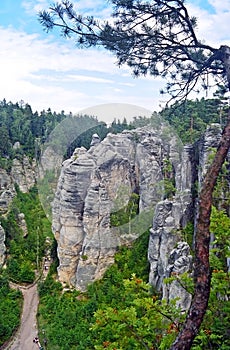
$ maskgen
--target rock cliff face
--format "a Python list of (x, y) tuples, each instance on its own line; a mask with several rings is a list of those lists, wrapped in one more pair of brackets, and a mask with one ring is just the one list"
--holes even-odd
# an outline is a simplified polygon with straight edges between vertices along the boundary
[(17, 159), (14, 159), (13, 162), (11, 172), (12, 181), (18, 185), (20, 190), (24, 193), (28, 192), (30, 188), (32, 188), (35, 184), (37, 175), (36, 172), (36, 163), (34, 159), (32, 162), (27, 158), (29, 157), (24, 156), (21, 162)]
[(197, 155), (198, 169), (198, 180), (199, 184), (202, 183), (205, 174), (207, 170), (207, 168), (210, 162), (210, 156), (213, 152), (218, 146), (222, 131), (220, 125), (218, 124), (211, 124), (211, 125), (207, 127), (206, 131), (200, 141), (197, 145), (198, 157)]
[(165, 299), (179, 298), (178, 304), (182, 309), (186, 309), (190, 306), (191, 297), (180, 284), (176, 280), (170, 285), (164, 284), (164, 278), (180, 274), (185, 272), (192, 273), (192, 259), (189, 247), (187, 243), (182, 240), (186, 238), (181, 235), (181, 230), (190, 220), (195, 222), (197, 206), (196, 198), (193, 198), (193, 191), (199, 189), (204, 177), (208, 164), (210, 155), (217, 146), (221, 135), (221, 127), (217, 124), (212, 124), (207, 129), (201, 140), (193, 146), (185, 146), (181, 164), (181, 178), (180, 191), (178, 191), (172, 200), (165, 200), (157, 204), (153, 219), (153, 224), (150, 230), (150, 235), (148, 255), (150, 264), (150, 274), (149, 279), (150, 283), (163, 293)]
[[(90, 150), (76, 149), (71, 159), (64, 162), (59, 180), (56, 194), (53, 204), (53, 231), (58, 243), (58, 254), (60, 263), (58, 271), (60, 281), (65, 282), (81, 290), (85, 290), (87, 284), (101, 277), (105, 271), (114, 261), (114, 255), (119, 245), (128, 244), (150, 227), (154, 211), (157, 203), (165, 197), (163, 192), (165, 174), (174, 181), (177, 189), (182, 193), (179, 205), (175, 203), (173, 211), (187, 211), (189, 204), (182, 204), (182, 196), (190, 203), (191, 199), (191, 171), (186, 167), (187, 158), (182, 159), (185, 153), (176, 137), (168, 127), (162, 125), (158, 128), (150, 126), (129, 131), (116, 135), (109, 134), (103, 141), (94, 143)], [(121, 227), (111, 227), (111, 213), (116, 211), (126, 206), (133, 192), (139, 195), (139, 215), (128, 224)], [(174, 221), (179, 221), (179, 214), (177, 219), (168, 219), (168, 223), (173, 227)], [(166, 172), (166, 164), (171, 166)], [(172, 248), (176, 245), (172, 243)]]
[(30, 188), (34, 187), (36, 180), (36, 164), (33, 160), (32, 164), (26, 156), (21, 161), (14, 159), (10, 173), (7, 173), (6, 170), (0, 168), (0, 215), (5, 214), (8, 210), (10, 206), (12, 200), (16, 194), (15, 189), (15, 184), (17, 184), (22, 192), (28, 192)]
[(4, 264), (5, 258), (6, 247), (5, 246), (5, 232), (2, 226), (0, 224), (0, 267)]
[[(2, 215), (6, 214), (8, 210), (13, 198), (15, 195), (15, 191), (11, 176), (3, 169), (0, 169), (0, 215)], [(5, 253), (6, 249), (5, 244), (5, 232), (0, 223), (0, 267), (2, 266), (5, 260)]]
[[(179, 172), (179, 182), (176, 186), (177, 190), (173, 198), (162, 201), (157, 204), (153, 219), (152, 227), (150, 230), (150, 237), (149, 242), (148, 257), (150, 264), (150, 270), (149, 281), (158, 291), (162, 290), (164, 298), (168, 299), (178, 297), (183, 295), (183, 300), (178, 303), (181, 307), (186, 308), (190, 301), (190, 297), (181, 287), (177, 282), (172, 285), (164, 285), (164, 277), (170, 277), (172, 273), (191, 272), (191, 265), (189, 247), (186, 242), (182, 242), (184, 238), (180, 230), (185, 227), (187, 223), (193, 220), (194, 208), (192, 193), (193, 186), (197, 175), (194, 166), (195, 161), (194, 156), (194, 148), (191, 146), (185, 146), (183, 152)], [(183, 263), (188, 259), (187, 264), (180, 269), (177, 267), (178, 257), (183, 255), (184, 257)], [(186, 245), (187, 249), (181, 253), (179, 247), (177, 253), (174, 248), (178, 245), (182, 246)]]
[[(5, 215), (8, 211), (10, 207), (11, 203), (13, 199), (16, 194), (15, 188), (15, 184), (17, 184), (22, 192), (28, 192), (30, 188), (34, 187), (36, 180), (36, 166), (35, 161), (31, 163), (25, 155), (21, 162), (17, 159), (14, 159), (10, 173), (7, 173), (4, 169), (0, 169), (0, 215)], [(2, 227), (0, 225), (0, 267), (4, 263), (5, 257), (5, 251), (6, 249), (4, 241), (5, 241), (5, 233)], [(21, 222), (24, 233), (26, 236), (26, 227), (25, 222), (21, 217)]]
[[(84, 291), (87, 285), (96, 279), (101, 278), (106, 269), (113, 263), (117, 247), (122, 244), (129, 244), (152, 225), (150, 232), (148, 255), (150, 266), (149, 282), (159, 290), (162, 290), (163, 296), (167, 299), (180, 295), (178, 303), (182, 308), (186, 309), (190, 302), (191, 296), (183, 290), (180, 284), (175, 282), (169, 286), (163, 283), (165, 277), (192, 271), (192, 260), (188, 245), (184, 240), (181, 229), (190, 221), (194, 219), (195, 198), (193, 198), (194, 186), (197, 180), (202, 181), (204, 171), (211, 148), (217, 145), (220, 135), (220, 129), (218, 125), (213, 125), (208, 128), (201, 142), (195, 145), (182, 147), (175, 135), (167, 127), (157, 125), (124, 132), (117, 135), (110, 134), (101, 142), (95, 134), (89, 150), (82, 148), (76, 149), (72, 157), (63, 164), (53, 205), (53, 219), (52, 228), (58, 243), (58, 255), (60, 264), (58, 270), (59, 280)], [(126, 206), (133, 192), (139, 195), (139, 214), (128, 224), (117, 227), (111, 227), (111, 214)], [(171, 184), (171, 191), (165, 196), (167, 189), (167, 184)]]

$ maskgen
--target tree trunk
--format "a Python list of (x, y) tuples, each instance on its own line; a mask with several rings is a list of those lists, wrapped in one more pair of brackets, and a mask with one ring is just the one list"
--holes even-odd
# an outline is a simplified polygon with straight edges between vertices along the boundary
[(199, 199), (199, 207), (197, 223), (197, 227), (195, 245), (194, 281), (195, 287), (195, 293), (186, 319), (182, 329), (178, 335), (170, 350), (189, 350), (191, 347), (194, 339), (198, 332), (207, 308), (209, 297), (211, 276), (209, 262), (209, 252), (210, 234), (209, 230), (211, 209), (212, 205), (212, 195), (217, 178), (219, 173), (226, 158), (230, 145), (230, 112), (229, 112), (227, 124), (223, 131), (221, 141), (212, 164), (208, 170), (203, 183)]

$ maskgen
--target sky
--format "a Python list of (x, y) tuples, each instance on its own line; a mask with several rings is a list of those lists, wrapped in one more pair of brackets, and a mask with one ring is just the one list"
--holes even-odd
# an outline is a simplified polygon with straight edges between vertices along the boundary
[[(140, 107), (152, 112), (159, 110), (165, 101), (159, 93), (165, 82), (160, 78), (147, 77), (133, 78), (130, 70), (126, 67), (118, 68), (116, 64), (116, 58), (106, 51), (97, 49), (77, 49), (72, 42), (68, 41), (62, 37), (55, 31), (48, 34), (44, 31), (38, 20), (38, 11), (46, 9), (55, 1), (49, 0), (0, 0), (0, 7), (0, 101), (5, 98), (7, 102), (16, 102), (23, 101), (31, 105), (33, 111), (41, 111), (49, 108), (53, 111), (59, 112), (63, 110), (67, 113), (71, 112), (75, 114), (82, 110), (103, 104), (126, 104)], [(187, 0), (187, 5), (190, 13), (198, 18), (198, 35), (203, 38), (206, 43), (218, 47), (223, 44), (230, 45), (230, 33), (229, 29), (230, 17), (230, 0)], [(83, 13), (92, 14), (104, 18), (108, 18), (110, 11), (107, 0), (79, 0), (74, 2)]]

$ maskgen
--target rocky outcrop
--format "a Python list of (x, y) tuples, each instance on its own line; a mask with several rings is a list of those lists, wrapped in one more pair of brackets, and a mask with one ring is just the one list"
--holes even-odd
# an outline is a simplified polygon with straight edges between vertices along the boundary
[[(168, 299), (179, 296), (178, 305), (185, 310), (190, 302), (190, 297), (176, 281), (169, 285), (163, 283), (166, 277), (192, 271), (191, 255), (182, 230), (194, 217), (195, 200), (194, 196), (196, 180), (202, 181), (204, 175), (199, 168), (205, 167), (211, 147), (217, 146), (220, 135), (220, 128), (216, 125), (212, 125), (207, 131), (200, 143), (196, 145), (183, 147), (171, 129), (165, 125), (158, 123), (134, 130), (125, 131), (117, 135), (110, 134), (102, 141), (95, 135), (89, 150), (82, 148), (76, 149), (72, 157), (63, 163), (53, 204), (53, 217), (52, 228), (58, 243), (58, 255), (60, 264), (58, 268), (59, 280), (84, 291), (87, 285), (96, 279), (101, 278), (106, 270), (114, 261), (114, 255), (119, 245), (124, 244), (128, 245), (151, 226), (148, 253), (150, 268), (149, 282), (162, 292), (164, 297)], [(126, 207), (133, 193), (139, 196), (139, 207), (137, 216), (129, 222), (118, 227), (113, 227), (111, 223), (111, 215)]]
[[(60, 264), (58, 270), (59, 279), (81, 290), (85, 289), (87, 284), (101, 277), (105, 271), (114, 261), (114, 255), (119, 245), (130, 243), (146, 230), (151, 224), (154, 210), (156, 205), (164, 196), (164, 161), (170, 162), (176, 185), (183, 191), (183, 180), (181, 162), (181, 149), (177, 139), (167, 126), (155, 127), (149, 126), (131, 131), (125, 131), (117, 135), (109, 134), (102, 142), (94, 144), (88, 152), (83, 148), (75, 150), (72, 158), (64, 162), (59, 180), (56, 194), (53, 204), (53, 231), (58, 243), (58, 255)], [(127, 205), (132, 193), (139, 194), (139, 215), (128, 224), (121, 227), (111, 227), (111, 213), (116, 212)]]
[(148, 255), (150, 264), (150, 272), (149, 279), (150, 283), (163, 293), (164, 298), (169, 299), (178, 298), (177, 304), (184, 311), (189, 307), (191, 296), (182, 286), (177, 278), (170, 284), (164, 284), (164, 278), (179, 275), (185, 272), (192, 273), (192, 268), (190, 250), (186, 242), (181, 242), (185, 237), (181, 234), (181, 230), (190, 220), (196, 222), (196, 215), (197, 205), (196, 200), (193, 196), (195, 191), (199, 190), (210, 160), (210, 156), (218, 145), (221, 134), (221, 127), (217, 124), (213, 124), (208, 127), (201, 140), (196, 144), (192, 146), (185, 146), (181, 164), (181, 180), (180, 184), (181, 192), (177, 192), (172, 201), (166, 200), (157, 204), (153, 220), (153, 224), (150, 230), (150, 235)]
[[(196, 176), (194, 164), (194, 150), (192, 146), (187, 146), (183, 148), (178, 179), (179, 179), (176, 185), (177, 191), (172, 199), (166, 199), (157, 204), (153, 219), (153, 224), (150, 230), (148, 257), (150, 264), (150, 268), (149, 281), (158, 291), (162, 291), (165, 298), (169, 299), (182, 295), (184, 296), (178, 303), (182, 308), (187, 308), (188, 302), (185, 304), (185, 300), (190, 301), (190, 297), (187, 294), (185, 298), (185, 291), (181, 290), (181, 286), (175, 282), (171, 285), (164, 284), (164, 279), (171, 276), (175, 269), (172, 265), (172, 257), (179, 256), (179, 253), (175, 255), (175, 248), (179, 242), (183, 240), (182, 230), (189, 221), (193, 220), (194, 208), (192, 194), (192, 190)], [(182, 271), (175, 271), (179, 273)], [(189, 268), (191, 268), (190, 263)]]
[(28, 234), (27, 222), (26, 224), (26, 222), (24, 213), (19, 213), (18, 216), (18, 224), (23, 233), (23, 237), (25, 238)]
[(0, 223), (0, 267), (4, 264), (5, 258), (6, 247), (4, 241), (5, 243), (5, 232), (3, 228)]
[(15, 158), (12, 163), (12, 167), (10, 173), (3, 169), (0, 169), (0, 214), (2, 215), (6, 214), (10, 207), (11, 202), (16, 194), (15, 188), (15, 184), (17, 184), (19, 188), (23, 193), (28, 192), (30, 188), (32, 188), (35, 184), (37, 176), (36, 168), (36, 164), (35, 160), (29, 161), (28, 157), (24, 156), (21, 162)]
[(92, 139), (90, 145), (90, 146), (94, 146), (100, 143), (101, 140), (99, 136), (98, 137), (98, 133), (97, 135), (96, 133), (92, 135)]
[[(9, 210), (11, 206), (12, 201), (16, 194), (15, 187), (16, 183), (22, 192), (28, 192), (30, 188), (35, 185), (36, 177), (36, 165), (34, 160), (32, 164), (26, 156), (20, 161), (14, 158), (10, 174), (5, 169), (0, 169), (0, 215), (5, 216)], [(5, 245), (5, 234), (4, 230), (0, 224), (0, 266), (4, 263), (5, 257), (5, 252), (6, 248)], [(24, 214), (20, 213), (19, 216), (19, 222), (25, 236), (28, 234), (26, 224), (24, 217)], [(15, 147), (20, 148), (19, 142)]]
[(186, 311), (189, 307), (191, 302), (192, 296), (188, 291), (186, 287), (186, 283), (181, 280), (181, 275), (188, 272), (188, 277), (191, 276), (193, 268), (192, 263), (193, 259), (190, 253), (190, 248), (187, 242), (178, 242), (175, 248), (171, 252), (168, 259), (168, 265), (166, 268), (166, 277), (174, 276), (172, 277), (176, 278), (170, 283), (162, 283), (163, 295), (163, 299), (168, 300), (177, 299), (176, 303), (178, 307), (180, 307), (182, 311)]
[(14, 185), (12, 179), (12, 178), (4, 169), (0, 169), (0, 213), (1, 215), (5, 214), (8, 210), (12, 201), (13, 197), (15, 196), (15, 192)]
[(191, 202), (188, 196), (187, 200), (185, 198), (178, 198), (161, 202), (157, 205), (155, 213), (152, 227), (150, 230), (150, 236), (148, 254), (150, 265), (150, 273), (149, 280), (151, 285), (155, 286), (158, 290), (162, 290), (163, 281), (166, 276), (169, 277), (167, 272), (169, 263), (169, 257), (176, 244), (183, 239), (180, 229), (191, 219), (191, 213), (189, 209)]
[(30, 188), (32, 188), (35, 184), (37, 175), (36, 172), (36, 164), (35, 159), (31, 162), (27, 156), (24, 156), (21, 162), (20, 160), (15, 158), (13, 161), (11, 172), (12, 182), (17, 184), (18, 185), (20, 190), (24, 193), (28, 192)]
[(205, 174), (210, 163), (212, 158), (210, 157), (213, 155), (215, 150), (218, 146), (221, 136), (222, 130), (220, 124), (214, 124), (214, 123), (207, 127), (206, 131), (200, 141), (197, 145), (198, 157), (197, 162), (198, 162), (197, 166), (198, 170), (198, 183), (201, 184), (203, 180)]

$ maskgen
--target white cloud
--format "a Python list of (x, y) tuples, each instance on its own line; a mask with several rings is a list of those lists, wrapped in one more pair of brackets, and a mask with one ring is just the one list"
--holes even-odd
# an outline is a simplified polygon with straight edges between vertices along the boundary
[(113, 84), (114, 82), (113, 80), (104, 78), (99, 78), (92, 76), (87, 75), (69, 74), (59, 75), (57, 71), (57, 73), (55, 76), (51, 75), (43, 74), (37, 74), (31, 75), (31, 78), (38, 81), (42, 81), (46, 80), (48, 82), (59, 82), (61, 81), (62, 83), (67, 82), (65, 83), (76, 82), (90, 83), (105, 84)]
[[(126, 68), (119, 69), (114, 63), (114, 57), (107, 52), (100, 50), (82, 50), (74, 49), (71, 43), (66, 42), (62, 43), (58, 43), (53, 36), (48, 36), (47, 39), (43, 39), (37, 34), (28, 34), (22, 31), (20, 32), (12, 28), (0, 28), (1, 43), (0, 50), (0, 72), (1, 76), (0, 83), (1, 99), (5, 98), (13, 102), (23, 100), (31, 105), (33, 109), (40, 111), (40, 110), (50, 108), (57, 111), (63, 110), (75, 112), (85, 107), (102, 103), (118, 102), (139, 103), (144, 106), (150, 107), (157, 100), (150, 95), (142, 97), (140, 91), (141, 79), (132, 80), (131, 76)], [(121, 84), (126, 91), (120, 89)], [(143, 83), (146, 86), (148, 82)]]
[[(33, 109), (41, 110), (50, 107), (54, 110), (58, 111), (62, 110), (75, 112), (80, 109), (101, 103), (134, 103), (153, 110), (158, 109), (160, 97), (159, 90), (165, 83), (164, 79), (147, 76), (132, 80), (130, 69), (123, 67), (119, 69), (115, 64), (116, 59), (109, 53), (103, 50), (89, 49), (81, 50), (74, 48), (73, 42), (61, 39), (50, 34), (43, 39), (39, 34), (29, 34), (22, 31), (16, 31), (13, 27), (5, 28), (0, 28), (1, 43), (0, 50), (0, 72), (1, 76), (0, 83), (1, 99), (5, 98), (14, 102), (22, 99), (30, 104)], [(230, 0), (209, 0), (209, 2), (216, 10), (211, 14), (197, 5), (201, 0), (188, 1), (189, 12), (198, 17), (198, 37), (205, 39), (208, 44), (218, 46), (224, 43), (229, 44)], [(92, 9), (96, 13), (100, 8), (102, 17), (109, 15), (110, 11), (105, 5), (105, 1), (99, 0), (82, 0), (76, 3), (81, 11)], [(23, 5), (27, 12), (34, 16), (39, 10), (48, 8), (52, 0), (23, 0)]]
[(92, 76), (77, 75), (71, 74), (73, 75), (67, 75), (65, 78), (65, 79), (74, 81), (85, 82), (101, 83), (106, 84), (111, 84), (115, 82), (112, 80), (107, 79), (103, 78), (92, 77)]
[(5, 29), (0, 27), (1, 43), (0, 51), (3, 56), (7, 52), (6, 62), (13, 63), (21, 67), (25, 66), (26, 71), (32, 71), (49, 67), (50, 69), (65, 72), (74, 69), (84, 69), (90, 71), (96, 71), (106, 73), (115, 73), (118, 69), (114, 64), (114, 57), (107, 52), (96, 50), (82, 50), (74, 49), (72, 44), (67, 43), (63, 44), (56, 42), (55, 38), (50, 36), (45, 40), (40, 39), (38, 34), (27, 34), (24, 32), (19, 32), (11, 28)]
[(119, 83), (119, 85), (130, 87), (135, 87), (135, 84), (133, 83)]
[[(41, 40), (37, 34), (27, 34), (23, 32), (19, 32), (11, 28), (5, 29), (0, 27), (1, 44), (0, 49), (0, 71), (3, 76), (26, 77), (33, 73), (43, 69), (48, 69), (51, 71), (64, 72), (68, 72), (72, 70), (85, 70), (91, 72), (95, 72), (115, 74), (118, 72), (118, 68), (114, 64), (114, 58), (106, 52), (97, 50), (79, 50), (71, 48), (67, 45), (62, 45), (48, 40)], [(74, 78), (78, 77), (73, 75)]]
[(33, 15), (37, 13), (42, 10), (47, 9), (48, 9), (49, 6), (51, 2), (48, 0), (26, 0), (22, 1), (22, 6), (28, 14)]
[[(74, 9), (75, 9), (77, 13), (78, 11), (84, 15), (92, 15), (92, 14), (97, 17), (103, 18), (107, 18), (110, 16), (111, 12), (111, 8), (108, 3), (104, 3), (106, 2), (102, 0), (93, 0), (75, 1), (73, 0), (71, 1), (74, 5)], [(48, 8), (56, 1), (46, 0), (26, 0), (22, 1), (22, 6), (28, 14), (32, 15), (36, 14), (40, 11), (44, 10), (48, 10)]]
[(189, 13), (195, 16), (198, 20), (198, 24), (197, 31), (199, 39), (204, 39), (207, 44), (214, 46), (217, 48), (221, 45), (230, 45), (229, 25), (230, 21), (230, 0), (209, 0), (209, 4), (213, 6), (214, 11), (210, 14), (207, 9), (201, 8), (202, 7), (188, 2)]
[(230, 0), (209, 0), (209, 2), (214, 8), (217, 14), (221, 12), (226, 12), (224, 11), (229, 12), (230, 10)]

